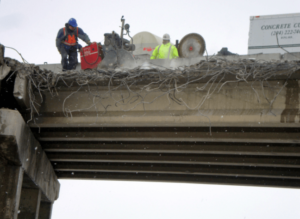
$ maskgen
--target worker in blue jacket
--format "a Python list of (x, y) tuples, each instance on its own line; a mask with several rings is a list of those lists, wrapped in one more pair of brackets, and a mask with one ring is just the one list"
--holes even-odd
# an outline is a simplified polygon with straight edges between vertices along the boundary
[(77, 63), (78, 65), (77, 53), (77, 49), (81, 50), (82, 46), (78, 43), (78, 37), (89, 45), (91, 44), (90, 40), (87, 34), (83, 32), (83, 30), (77, 26), (77, 21), (73, 18), (71, 18), (65, 25), (65, 27), (60, 29), (57, 35), (56, 42), (56, 46), (58, 50), (62, 57), (61, 63), (63, 68), (63, 71), (68, 70), (76, 69)]

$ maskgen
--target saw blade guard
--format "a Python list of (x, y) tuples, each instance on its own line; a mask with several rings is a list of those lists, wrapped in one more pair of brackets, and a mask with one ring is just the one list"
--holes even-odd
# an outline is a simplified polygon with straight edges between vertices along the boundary
[(184, 36), (180, 42), (178, 47), (179, 57), (184, 58), (192, 58), (200, 56), (204, 56), (203, 55), (206, 49), (206, 46), (204, 38), (200, 35), (196, 33), (191, 33), (185, 36)]

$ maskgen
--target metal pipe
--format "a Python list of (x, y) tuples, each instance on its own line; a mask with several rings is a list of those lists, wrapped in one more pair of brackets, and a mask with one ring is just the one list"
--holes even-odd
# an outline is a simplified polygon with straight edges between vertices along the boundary
[(122, 16), (121, 19), (122, 24), (121, 29), (121, 35), (120, 33), (121, 39), (121, 49), (123, 49), (123, 37), (124, 25), (125, 19), (123, 17), (125, 16)]

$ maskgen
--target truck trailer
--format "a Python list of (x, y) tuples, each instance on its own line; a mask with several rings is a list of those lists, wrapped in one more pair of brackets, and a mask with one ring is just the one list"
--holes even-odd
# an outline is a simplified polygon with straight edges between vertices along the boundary
[(300, 13), (295, 13), (291, 14), (270, 15), (264, 16), (250, 16), (250, 24), (248, 46), (248, 54), (257, 54), (261, 53), (265, 54), (270, 53), (281, 53), (281, 54), (289, 52), (300, 52)]

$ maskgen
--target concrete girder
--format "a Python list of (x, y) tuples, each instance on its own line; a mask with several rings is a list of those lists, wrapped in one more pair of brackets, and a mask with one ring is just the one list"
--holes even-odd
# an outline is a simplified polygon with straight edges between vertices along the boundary
[(0, 137), (1, 141), (0, 146), (0, 152), (1, 156), (8, 164), (12, 165), (21, 166), (30, 179), (34, 182), (41, 191), (44, 197), (47, 201), (51, 202), (55, 201), (58, 197), (60, 185), (51, 164), (48, 159), (45, 153), (42, 149), (38, 141), (34, 137), (31, 132), (30, 128), (26, 125), (22, 117), (18, 111), (13, 110), (1, 109), (0, 112)]
[(136, 154), (110, 153), (89, 153), (85, 154), (77, 153), (48, 153), (49, 159), (53, 162), (64, 162), (87, 163), (132, 163), (155, 164), (155, 163), (193, 165), (191, 164), (200, 165), (211, 165), (218, 166), (216, 165), (231, 166), (242, 166), (247, 167), (251, 166), (260, 167), (299, 168), (300, 161), (300, 157), (283, 157), (261, 156), (254, 156), (238, 155), (240, 156), (232, 155), (206, 155), (176, 154), (159, 154), (155, 153), (151, 154), (142, 154), (134, 153)]
[(99, 163), (81, 162), (75, 163), (61, 162), (55, 164), (55, 170), (59, 173), (74, 173), (69, 175), (75, 175), (78, 173), (88, 173), (91, 175), (94, 173), (122, 173), (135, 174), (139, 173), (150, 174), (161, 174), (166, 175), (170, 174), (175, 175), (193, 175), (201, 177), (202, 176), (217, 176), (240, 177), (256, 178), (285, 179), (291, 179), (300, 180), (300, 170), (296, 168), (292, 168), (287, 171), (286, 168), (272, 167), (257, 167), (236, 166), (212, 165), (208, 164), (204, 165), (200, 164), (190, 164), (184, 165), (178, 164), (156, 163), (116, 163), (112, 162), (108, 163)]
[(76, 127), (72, 128), (42, 128), (40, 133), (38, 133), (39, 129), (33, 129), (37, 139), (41, 142), (80, 142), (84, 141), (95, 142), (130, 142), (212, 142), (251, 143), (300, 143), (299, 132), (297, 128), (279, 128), (275, 129), (271, 128), (244, 128), (230, 127), (226, 128), (214, 127), (212, 128), (213, 134), (209, 135), (209, 129), (204, 127), (179, 127), (175, 126), (173, 127), (130, 127), (114, 128), (110, 127), (98, 128), (80, 128)]
[(78, 172), (74, 173), (66, 172), (58, 172), (57, 174), (60, 179), (71, 179), (76, 180), (80, 179), (93, 180), (112, 180), (133, 181), (156, 182), (165, 182), (188, 183), (193, 183), (210, 184), (223, 185), (248, 186), (270, 187), (293, 188), (299, 188), (299, 180), (291, 179), (284, 179), (278, 178), (274, 179), (268, 178), (254, 178), (234, 176), (215, 176), (203, 175), (204, 176), (191, 175), (162, 174), (137, 173), (114, 173), (110, 172), (106, 173), (92, 172), (93, 173), (83, 172)]
[(43, 148), (46, 153), (70, 153), (74, 152), (81, 153), (143, 153), (147, 154), (151, 153), (170, 154), (208, 154), (231, 155), (243, 155), (266, 156), (280, 156), (291, 157), (300, 156), (300, 147), (293, 144), (267, 144), (269, 145), (261, 144), (246, 144), (238, 143), (222, 144), (210, 143), (180, 142), (139, 142), (123, 142), (122, 144), (114, 142), (72, 142), (68, 141), (66, 142), (41, 142)]
[[(291, 187), (298, 188), (296, 181), (300, 182), (300, 146), (299, 128), (285, 128), (213, 127), (211, 136), (207, 127), (109, 127), (97, 128), (79, 127), (67, 128), (41, 128), (39, 133), (37, 128), (32, 128), (33, 132), (46, 152), (59, 178), (69, 179), (130, 180), (138, 180), (199, 183), (213, 183), (234, 185), (238, 184), (256, 186), (266, 186)], [(224, 180), (217, 182), (220, 178)]]
[[(122, 96), (126, 94), (126, 89), (112, 92), (112, 98), (106, 98), (94, 103), (91, 94), (87, 92), (87, 88), (83, 88), (77, 92), (78, 87), (73, 87), (69, 88), (59, 87), (57, 91), (59, 95), (53, 97), (51, 93), (47, 92), (43, 92), (43, 103), (39, 108), (40, 116), (36, 116), (36, 124), (40, 127), (72, 127), (76, 126), (87, 127), (165, 127), (200, 127), (198, 126), (213, 127), (299, 127), (300, 117), (299, 102), (300, 104), (300, 81), (293, 80), (289, 80), (287, 84), (278, 95), (279, 89), (284, 85), (285, 80), (267, 82), (271, 87), (262, 88), (261, 82), (254, 82), (250, 85), (244, 82), (229, 84), (225, 84), (220, 91), (204, 102), (200, 109), (193, 109), (201, 102), (201, 98), (206, 94), (207, 90), (195, 92), (198, 86), (201, 87), (201, 83), (192, 85), (183, 91), (177, 94), (176, 98), (185, 100), (190, 109), (183, 104), (178, 104), (170, 99), (167, 95), (160, 91), (150, 93), (144, 100), (145, 104), (141, 104), (140, 100), (135, 101), (124, 104), (120, 102), (116, 105), (115, 100), (120, 100)], [(89, 88), (91, 93), (95, 93), (102, 94), (107, 93), (107, 86), (99, 87), (91, 85)], [(138, 91), (143, 86), (132, 86), (131, 90)], [(270, 106), (270, 101), (276, 96), (276, 100)], [(37, 127), (34, 123), (30, 122), (30, 127)], [(104, 109), (103, 106), (110, 106)], [(70, 96), (72, 92), (76, 93)], [(36, 93), (37, 98), (40, 95)]]

